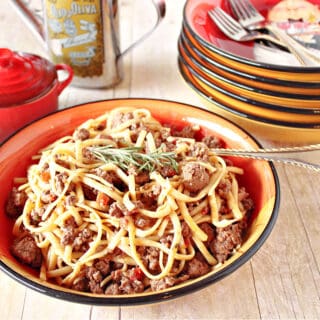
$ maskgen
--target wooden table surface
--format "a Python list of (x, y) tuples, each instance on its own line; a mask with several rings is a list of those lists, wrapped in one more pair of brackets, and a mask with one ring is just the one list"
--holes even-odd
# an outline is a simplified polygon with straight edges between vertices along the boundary
[[(128, 307), (100, 307), (76, 304), (55, 299), (26, 288), (0, 271), (0, 319), (12, 320), (16, 319), (31, 320), (82, 319), (86, 320), (119, 319), (261, 319), (320, 319), (320, 194), (319, 190), (320, 174), (295, 167), (276, 164), (281, 186), (281, 205), (278, 219), (272, 233), (262, 247), (249, 262), (221, 281), (193, 294), (155, 305)], [(142, 97), (175, 100), (201, 106), (201, 99), (184, 82), (179, 73), (177, 66), (177, 43), (182, 21), (183, 0), (167, 0), (167, 14), (165, 19), (157, 30), (146, 41), (124, 58), (125, 75), (123, 81), (115, 89), (92, 90), (69, 87), (60, 95), (60, 109), (89, 101), (127, 97)], [(8, 0), (0, 0), (0, 46), (46, 56), (45, 51), (12, 8)], [(154, 14), (148, 0), (121, 0), (120, 4), (121, 12), (121, 43), (124, 48), (154, 21)], [(264, 145), (269, 145), (268, 141), (260, 139)], [(316, 156), (320, 158), (319, 152)]]

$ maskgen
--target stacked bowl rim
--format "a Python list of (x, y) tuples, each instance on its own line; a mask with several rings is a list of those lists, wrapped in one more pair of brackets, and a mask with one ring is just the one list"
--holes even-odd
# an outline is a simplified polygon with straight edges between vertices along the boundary
[(320, 66), (311, 66), (311, 67), (287, 65), (280, 65), (262, 62), (237, 55), (222, 49), (207, 41), (203, 38), (194, 30), (189, 22), (188, 15), (188, 7), (192, 1), (191, 0), (187, 0), (184, 6), (183, 11), (183, 20), (185, 25), (194, 38), (198, 41), (200, 45), (212, 52), (212, 54), (218, 54), (223, 57), (227, 59), (241, 64), (258, 68), (263, 69), (278, 71), (280, 72), (283, 71), (291, 73), (298, 75), (303, 74), (312, 74), (319, 73), (319, 84), (320, 82)]
[[(272, 110), (284, 112), (293, 114), (320, 115), (320, 108), (316, 107), (310, 107), (314, 104), (319, 105), (320, 101), (319, 96), (313, 95), (313, 96), (301, 94), (293, 94), (277, 91), (266, 90), (238, 82), (226, 76), (222, 76), (216, 67), (214, 71), (201, 63), (196, 57), (196, 53), (190, 51), (194, 49), (186, 44), (186, 40), (182, 31), (178, 44), (178, 49), (180, 57), (184, 60), (185, 63), (201, 76), (210, 82), (211, 81), (217, 81), (225, 85), (233, 90), (233, 92), (239, 91), (239, 93), (244, 91), (246, 94), (246, 100), (248, 103), (263, 107)], [(268, 101), (272, 97), (289, 101), (291, 105), (286, 105), (270, 103)], [(253, 96), (258, 95), (259, 99), (255, 100)], [(262, 99), (261, 97), (265, 97), (267, 99)], [(298, 108), (295, 104), (300, 106)]]
[[(320, 126), (320, 122), (315, 122), (311, 123), (307, 121), (303, 122), (297, 122), (296, 120), (290, 121), (284, 118), (280, 120), (272, 116), (266, 117), (257, 111), (260, 109), (256, 109), (256, 112), (250, 112), (240, 105), (244, 105), (243, 104), (249, 108), (254, 106), (240, 96), (237, 101), (235, 96), (228, 95), (228, 92), (212, 84), (194, 71), (191, 67), (184, 62), (180, 55), (178, 58), (178, 64), (180, 72), (183, 78), (192, 88), (203, 96), (205, 95), (211, 102), (228, 112), (247, 120), (251, 120), (272, 125), (295, 128), (301, 128), (318, 129)], [(230, 100), (235, 104), (233, 104), (222, 98), (226, 97), (228, 100), (230, 96)], [(213, 92), (217, 92), (220, 94), (220, 98), (217, 97)], [(285, 113), (282, 114), (285, 118)], [(297, 114), (295, 115), (299, 116), (301, 115)]]

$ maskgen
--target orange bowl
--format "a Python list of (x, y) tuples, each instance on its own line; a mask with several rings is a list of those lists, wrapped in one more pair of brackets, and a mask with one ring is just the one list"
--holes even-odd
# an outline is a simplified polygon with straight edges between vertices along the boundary
[(49, 296), (78, 303), (84, 303), (94, 305), (127, 305), (159, 302), (184, 295), (205, 287), (221, 279), (234, 271), (250, 259), (265, 241), (272, 229), (277, 218), (280, 191), (278, 178), (274, 166), (264, 161), (236, 158), (232, 158), (233, 163), (244, 169), (244, 174), (238, 182), (245, 187), (253, 200), (255, 205), (253, 216), (248, 235), (240, 250), (233, 255), (225, 263), (214, 268), (207, 274), (198, 278), (179, 284), (174, 287), (157, 292), (145, 292), (140, 294), (109, 296), (74, 291), (46, 281), (40, 280), (35, 272), (25, 267), (15, 260), (11, 254), (9, 249), (12, 238), (12, 227), (13, 223), (5, 214), (5, 204), (13, 184), (14, 177), (25, 176), (31, 157), (39, 150), (57, 139), (69, 134), (79, 125), (88, 119), (96, 117), (115, 108), (123, 106), (148, 109), (156, 119), (164, 123), (183, 126), (187, 124), (199, 125), (205, 134), (212, 134), (222, 139), (227, 147), (241, 149), (256, 148), (260, 146), (250, 134), (231, 122), (211, 112), (178, 102), (147, 99), (117, 99), (90, 103), (63, 110), (41, 119), (22, 129), (0, 146), (0, 190), (1, 194), (0, 203), (0, 268), (7, 274), (26, 286)]

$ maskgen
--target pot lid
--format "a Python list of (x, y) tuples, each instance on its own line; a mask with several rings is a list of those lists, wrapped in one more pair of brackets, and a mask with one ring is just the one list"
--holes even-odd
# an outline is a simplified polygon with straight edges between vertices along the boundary
[(55, 66), (47, 60), (36, 55), (26, 53), (14, 52), (6, 48), (0, 48), (0, 107), (6, 107), (23, 104), (44, 94), (52, 87), (53, 83), (57, 76)]

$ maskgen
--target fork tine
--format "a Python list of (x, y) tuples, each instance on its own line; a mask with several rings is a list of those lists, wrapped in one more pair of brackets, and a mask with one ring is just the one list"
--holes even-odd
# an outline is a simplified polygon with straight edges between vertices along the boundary
[(229, 3), (234, 13), (238, 18), (240, 23), (245, 27), (249, 27), (260, 22), (264, 21), (264, 18), (259, 12), (252, 4), (249, 0), (229, 0)]
[(213, 10), (208, 12), (210, 16), (215, 23), (221, 31), (229, 37), (233, 39), (235, 39), (234, 34), (235, 36), (235, 30), (231, 28), (230, 27), (220, 15), (215, 11)]
[(256, 16), (261, 17), (263, 18), (261, 14), (259, 12), (253, 5), (251, 2), (252, 1), (246, 0), (239, 0), (239, 4), (240, 3), (244, 6), (246, 5), (249, 9), (251, 13), (251, 15), (252, 15)]
[(217, 13), (216, 11), (212, 10), (208, 11), (208, 13), (211, 18), (221, 31), (227, 35), (227, 36), (231, 37), (233, 33), (231, 29), (231, 32), (230, 29), (228, 27)]
[(227, 24), (233, 29), (238, 32), (244, 29), (243, 28), (236, 20), (235, 20), (223, 10), (219, 7), (216, 7), (214, 10), (220, 15), (221, 19), (223, 19), (225, 22)]
[(248, 17), (247, 13), (244, 9), (243, 11), (243, 7), (240, 6), (242, 3), (239, 4), (239, 1), (233, 0), (229, 0), (229, 2), (231, 6), (233, 11), (237, 18), (244, 19)]
[(221, 9), (221, 8), (217, 7), (212, 10), (208, 11), (209, 15), (223, 33), (224, 33), (229, 37), (235, 40), (239, 40), (239, 39), (247, 34), (247, 33), (241, 25), (231, 17), (227, 14)]
[(220, 13), (216, 10), (211, 10), (213, 11), (209, 11), (210, 16), (211, 16), (217, 25), (220, 29), (222, 31), (228, 36), (233, 36), (236, 32), (236, 30), (230, 26)]

